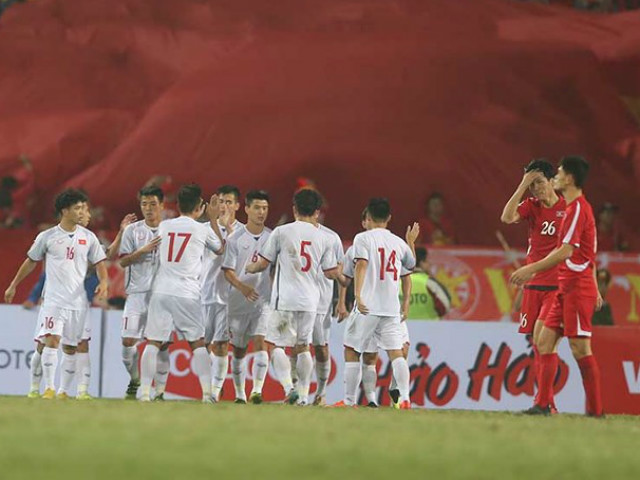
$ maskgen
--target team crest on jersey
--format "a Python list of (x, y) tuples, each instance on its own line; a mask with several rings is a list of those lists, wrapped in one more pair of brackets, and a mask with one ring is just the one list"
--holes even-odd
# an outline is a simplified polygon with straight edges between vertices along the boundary
[(556, 217), (561, 218), (565, 217), (566, 213), (565, 211), (557, 211), (556, 213)]
[(137, 233), (137, 239), (140, 240), (140, 241), (145, 239), (145, 233), (141, 231)]

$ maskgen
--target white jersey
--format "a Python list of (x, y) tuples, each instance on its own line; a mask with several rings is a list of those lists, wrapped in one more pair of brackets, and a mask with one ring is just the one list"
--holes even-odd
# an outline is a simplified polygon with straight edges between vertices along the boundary
[(354, 275), (355, 262), (354, 255), (354, 248), (352, 244), (346, 251), (343, 260), (343, 275), (349, 278), (353, 279)]
[[(221, 304), (226, 304), (230, 286), (224, 277), (224, 273), (221, 269), (224, 255), (218, 255), (212, 252), (206, 251), (203, 258), (201, 281), (201, 303), (205, 305), (216, 303)], [(231, 225), (234, 232), (244, 225), (237, 220)], [(228, 235), (226, 228), (219, 224), (220, 231), (225, 241)], [(209, 223), (205, 225), (214, 236), (215, 234)]]
[(367, 306), (370, 315), (387, 316), (397, 316), (400, 312), (399, 292), (400, 280), (403, 267), (410, 271), (415, 267), (415, 258), (406, 242), (386, 229), (382, 228), (377, 228), (358, 234), (354, 239), (354, 258), (367, 260), (368, 264), (361, 293), (363, 303)]
[[(330, 309), (333, 299), (333, 291), (334, 281), (327, 278), (320, 267), (317, 272), (319, 286), (320, 292), (320, 296), (317, 313), (322, 314), (326, 314)], [(318, 227), (320, 231), (327, 235), (330, 245), (333, 250), (335, 258), (337, 263), (343, 263), (344, 251), (342, 241), (337, 233), (323, 225), (319, 225)]]
[(202, 261), (205, 250), (218, 251), (222, 248), (222, 242), (207, 225), (202, 224), (189, 217), (183, 216), (177, 218), (161, 221), (158, 234), (161, 238), (159, 250), (159, 266), (152, 288), (152, 292), (192, 299), (200, 300), (200, 293)]
[(258, 260), (258, 254), (262, 250), (272, 231), (266, 227), (258, 236), (249, 232), (245, 226), (241, 226), (228, 237), (222, 266), (222, 270), (233, 270), (240, 281), (254, 288), (260, 298), (255, 302), (248, 301), (242, 293), (234, 287), (230, 288), (228, 299), (228, 311), (230, 316), (243, 315), (262, 311), (264, 305), (270, 301), (271, 291), (271, 281), (269, 268), (257, 274), (247, 274), (245, 270), (247, 265)]
[(275, 310), (305, 312), (317, 312), (320, 294), (317, 278), (317, 273), (320, 268), (325, 271), (331, 270), (337, 266), (335, 256), (327, 235), (310, 223), (299, 221), (276, 227), (260, 253), (263, 258), (276, 265), (275, 278), (271, 296), (271, 307)]
[[(139, 258), (137, 262), (131, 264), (125, 268), (125, 290), (128, 295), (138, 293), (145, 293), (151, 290), (153, 279), (158, 267), (159, 259), (159, 251), (158, 249)], [(126, 227), (123, 234), (119, 254), (122, 256), (131, 254), (148, 244), (158, 235), (159, 228), (150, 228), (143, 219)]]
[(49, 307), (57, 307), (70, 310), (82, 310), (86, 308), (88, 303), (84, 283), (89, 267), (106, 259), (105, 252), (95, 234), (83, 227), (77, 226), (75, 232), (67, 232), (58, 225), (40, 233), (26, 255), (33, 261), (40, 261), (45, 260), (46, 288), (45, 286), (43, 305)]

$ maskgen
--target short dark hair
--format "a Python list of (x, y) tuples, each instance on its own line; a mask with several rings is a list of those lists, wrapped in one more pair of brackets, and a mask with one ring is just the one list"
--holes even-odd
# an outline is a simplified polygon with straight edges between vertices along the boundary
[(361, 221), (365, 221), (368, 213), (368, 208), (365, 207), (362, 212), (361, 217)]
[(555, 169), (553, 165), (545, 158), (536, 158), (531, 160), (524, 169), (525, 173), (534, 171), (541, 172), (546, 179), (552, 179), (555, 175)]
[(433, 200), (437, 199), (442, 200), (444, 200), (444, 197), (442, 193), (436, 191), (436, 192), (431, 193), (427, 199), (427, 201), (426, 203), (428, 204)]
[(428, 256), (428, 252), (426, 247), (422, 246), (417, 246), (416, 248), (415, 246), (416, 260), (416, 264), (418, 264), (426, 260)]
[(576, 187), (581, 188), (583, 187), (589, 170), (589, 165), (584, 157), (577, 155), (570, 155), (562, 158), (560, 162), (560, 165), (563, 169), (565, 173), (572, 175)]
[(263, 200), (268, 202), (270, 201), (269, 194), (264, 190), (252, 190), (246, 193), (245, 199), (245, 203), (248, 207), (254, 200)]
[(302, 189), (296, 193), (293, 198), (293, 203), (298, 213), (303, 216), (310, 216), (322, 208), (323, 202), (322, 196), (316, 190), (305, 188), (307, 189)]
[(384, 198), (372, 198), (369, 202), (367, 206), (367, 210), (371, 218), (375, 221), (387, 221), (391, 214), (391, 208), (388, 199)]
[(232, 194), (236, 197), (235, 198), (236, 202), (239, 202), (241, 194), (239, 188), (233, 185), (223, 185), (218, 188), (216, 193), (219, 195)]
[(178, 200), (178, 207), (181, 213), (186, 214), (193, 212), (200, 205), (202, 197), (202, 190), (200, 186), (194, 183), (190, 184), (184, 185), (179, 189), (177, 196)]
[(163, 190), (159, 187), (155, 185), (149, 185), (151, 186), (146, 186), (141, 189), (138, 193), (138, 197), (139, 201), (143, 196), (154, 196), (158, 198), (159, 202), (163, 202), (164, 198), (164, 194)]
[(62, 210), (69, 208), (78, 203), (88, 202), (88, 196), (81, 191), (77, 189), (70, 188), (63, 191), (56, 196), (54, 204), (55, 206), (55, 213), (58, 215), (62, 214)]

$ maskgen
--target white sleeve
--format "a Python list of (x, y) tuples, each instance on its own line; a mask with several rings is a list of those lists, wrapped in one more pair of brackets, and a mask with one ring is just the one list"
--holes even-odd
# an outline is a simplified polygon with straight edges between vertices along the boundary
[(234, 238), (228, 238), (221, 268), (225, 270), (237, 270), (238, 251), (237, 240)]
[[(416, 260), (411, 250), (407, 244), (403, 242), (403, 253), (401, 261), (403, 269), (411, 271), (415, 268)], [(403, 275), (405, 273), (400, 273)]]
[(106, 254), (103, 247), (99, 241), (95, 234), (91, 233), (89, 237), (89, 242), (90, 242), (88, 254), (88, 259), (91, 264), (94, 265), (106, 259)]
[(354, 276), (353, 251), (353, 247), (350, 247), (344, 257), (343, 272), (344, 275), (352, 279)]
[(276, 228), (269, 237), (259, 253), (261, 257), (273, 264), (275, 261), (280, 250), (279, 232), (280, 232), (279, 228)]
[(202, 227), (206, 229), (205, 247), (215, 253), (219, 251), (222, 247), (222, 242), (220, 239), (210, 227), (204, 226)]
[(133, 226), (129, 225), (124, 231), (119, 251), (119, 255), (127, 255), (131, 254), (135, 252), (135, 243), (133, 230)]
[(33, 261), (41, 261), (44, 259), (47, 250), (46, 239), (48, 236), (48, 231), (44, 231), (37, 235), (32, 245), (28, 251), (27, 256)]
[(323, 271), (328, 271), (333, 269), (337, 267), (337, 262), (333, 247), (331, 244), (327, 243), (326, 242), (323, 254), (321, 260), (321, 267)]
[(334, 253), (336, 260), (336, 262), (342, 264), (344, 261), (344, 249), (341, 241), (339, 237), (335, 236), (333, 237), (334, 241)]
[(369, 261), (369, 253), (365, 239), (361, 234), (355, 237), (353, 246), (354, 250), (354, 256), (353, 254), (355, 260), (362, 259)]

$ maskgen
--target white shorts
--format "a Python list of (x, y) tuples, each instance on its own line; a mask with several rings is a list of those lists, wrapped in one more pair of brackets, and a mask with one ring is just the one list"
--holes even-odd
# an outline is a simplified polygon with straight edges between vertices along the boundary
[(42, 306), (39, 311), (37, 327), (37, 332), (35, 336), (35, 340), (43, 343), (44, 337), (52, 335), (60, 336), (63, 345), (76, 346), (82, 339), (84, 327), (85, 316), (85, 310), (71, 310), (53, 306)]
[(121, 334), (122, 338), (142, 339), (147, 322), (148, 307), (149, 305), (150, 292), (144, 293), (137, 293), (129, 294), (124, 307)]
[(168, 342), (174, 329), (180, 338), (190, 342), (204, 338), (204, 326), (199, 300), (156, 293), (151, 296), (149, 305), (148, 318), (144, 336), (149, 340), (161, 342)]
[(262, 312), (258, 311), (247, 314), (230, 314), (228, 318), (229, 324), (230, 343), (235, 347), (242, 349), (246, 348), (251, 338), (255, 336), (261, 336), (266, 337), (267, 333), (267, 325), (271, 310), (267, 309)]
[(401, 321), (400, 326), (402, 334), (402, 339), (403, 345), (410, 345), (410, 340), (407, 322), (405, 319), (405, 321)]
[(83, 341), (89, 341), (91, 338), (91, 322), (90, 307), (88, 304), (87, 307), (83, 312), (84, 317), (83, 320), (83, 329), (81, 339)]
[[(359, 342), (358, 331), (356, 323), (358, 321), (362, 321), (363, 316), (355, 312), (351, 312), (345, 320), (343, 345), (355, 350), (360, 347)], [(360, 353), (378, 353), (378, 345), (376, 340), (372, 338)]]
[(358, 317), (355, 321), (356, 327), (356, 341), (355, 350), (359, 352), (366, 352), (371, 346), (371, 341), (374, 340), (379, 348), (385, 350), (398, 350), (402, 349), (403, 343), (403, 337), (400, 320), (399, 316), (390, 316), (364, 315), (356, 313)]
[(316, 316), (316, 312), (286, 311), (272, 311), (268, 320), (266, 341), (280, 347), (292, 347), (298, 345), (308, 345), (311, 337)]
[(228, 342), (230, 338), (229, 329), (228, 309), (226, 304), (213, 303), (202, 305), (201, 310), (204, 321), (205, 333), (205, 340), (207, 344), (214, 342)]
[(311, 343), (315, 346), (324, 346), (328, 345), (330, 338), (331, 323), (332, 321), (331, 311), (329, 311), (325, 314), (317, 314), (315, 320), (312, 335)]

